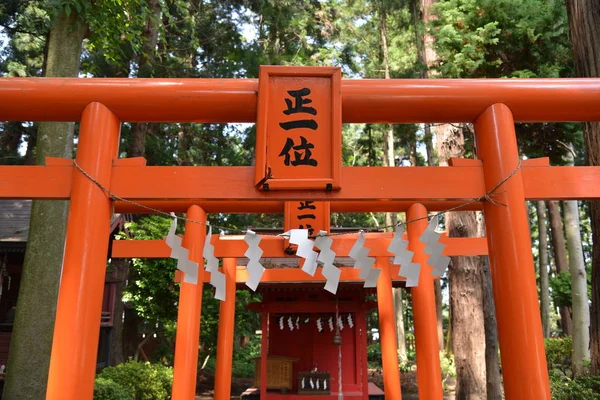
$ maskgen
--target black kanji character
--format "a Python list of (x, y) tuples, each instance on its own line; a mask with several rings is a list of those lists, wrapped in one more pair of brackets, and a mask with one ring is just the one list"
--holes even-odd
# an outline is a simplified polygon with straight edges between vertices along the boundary
[(313, 214), (305, 214), (303, 215), (299, 215), (298, 218), (299, 220), (306, 219), (316, 219), (316, 216)]
[(306, 107), (303, 105), (312, 103), (312, 100), (303, 98), (311, 93), (310, 89), (306, 88), (303, 88), (299, 90), (294, 90), (288, 91), (288, 94), (293, 97), (294, 101), (293, 103), (291, 99), (284, 99), (288, 108), (282, 112), (286, 115), (289, 115), (297, 113), (308, 113), (312, 115), (317, 115), (317, 111), (312, 107)]
[(315, 210), (317, 208), (315, 207), (317, 206), (313, 205), (314, 201), (306, 201), (304, 202), (300, 201), (300, 207), (297, 208), (298, 210), (309, 209)]
[[(307, 88), (303, 88), (301, 89), (288, 91), (288, 94), (293, 97), (293, 101), (289, 99), (284, 100), (288, 108), (282, 112), (286, 115), (289, 115), (299, 113), (307, 113), (313, 115), (317, 115), (317, 111), (312, 107), (307, 107), (304, 105), (312, 103), (312, 100), (303, 98), (312, 92)], [(285, 130), (301, 128), (306, 128), (315, 130), (319, 127), (316, 121), (312, 119), (303, 119), (301, 120), (297, 120), (285, 122), (281, 122), (279, 125)]]
[[(315, 168), (318, 164), (317, 160), (311, 158), (313, 152), (309, 149), (315, 148), (313, 144), (308, 142), (306, 138), (300, 135), (301, 142), (299, 145), (295, 145), (294, 141), (290, 138), (288, 138), (284, 147), (278, 157), (284, 156), (284, 164), (287, 166), (291, 165), (294, 166), (302, 165), (315, 166)], [(290, 152), (293, 148), (294, 152), (294, 159), (295, 160), (291, 161)]]
[(306, 228), (304, 228), (304, 225), (299, 225), (299, 229), (306, 229), (308, 230), (308, 234), (309, 236), (313, 236), (314, 234), (314, 228), (312, 228), (312, 225), (308, 224), (306, 224)]

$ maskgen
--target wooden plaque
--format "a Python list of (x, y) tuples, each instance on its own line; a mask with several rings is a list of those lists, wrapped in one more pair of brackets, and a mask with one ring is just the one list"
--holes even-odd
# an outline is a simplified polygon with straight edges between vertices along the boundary
[(256, 132), (256, 169), (255, 184), (262, 190), (309, 189), (335, 190), (340, 189), (340, 183), (342, 142), (341, 123), (341, 68), (327, 67), (291, 67), (261, 66), (259, 76), (258, 110)]

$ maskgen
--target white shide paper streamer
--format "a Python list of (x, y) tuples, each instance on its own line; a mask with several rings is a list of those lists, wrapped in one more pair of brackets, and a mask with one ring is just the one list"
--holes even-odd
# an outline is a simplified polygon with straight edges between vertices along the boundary
[(364, 288), (372, 288), (376, 287), (378, 278), (381, 270), (373, 268), (373, 264), (375, 263), (375, 258), (368, 256), (370, 249), (364, 247), (365, 239), (364, 232), (361, 231), (356, 242), (349, 253), (349, 257), (355, 260), (354, 269), (360, 269), (359, 277), (365, 280)]
[(215, 289), (215, 298), (224, 302), (226, 295), (225, 285), (226, 286), (225, 274), (218, 270), (219, 260), (214, 255), (214, 247), (211, 243), (212, 228), (210, 225), (209, 227), (203, 251), (203, 256), (206, 262), (205, 267), (206, 271), (210, 273), (210, 283)]
[(259, 245), (261, 237), (251, 230), (247, 230), (244, 240), (248, 245), (248, 249), (245, 253), (244, 256), (248, 258), (247, 270), (249, 277), (246, 284), (252, 291), (256, 291), (258, 285), (261, 279), (265, 269), (260, 262), (263, 252)]
[(389, 252), (394, 254), (393, 264), (400, 265), (399, 275), (406, 277), (406, 287), (412, 287), (417, 286), (419, 282), (419, 277), (421, 266), (419, 263), (411, 262), (415, 252), (407, 250), (408, 242), (402, 239), (404, 232), (402, 225), (397, 225), (395, 233), (391, 242), (388, 248)]
[(312, 248), (316, 245), (312, 240), (308, 239), (308, 229), (293, 229), (283, 234), (289, 235), (289, 243), (297, 245), (296, 255), (305, 259), (305, 260), (301, 270), (314, 277), (317, 265), (317, 258), (318, 254)]
[(424, 231), (419, 240), (426, 245), (424, 253), (430, 255), (426, 263), (433, 267), (432, 274), (434, 276), (439, 276), (443, 275), (447, 268), (451, 258), (442, 254), (445, 247), (443, 243), (439, 242), (441, 235), (435, 231), (438, 225), (438, 216), (436, 215), (431, 220), (425, 231)]
[(184, 273), (183, 281), (187, 283), (196, 284), (198, 283), (198, 263), (189, 260), (189, 250), (183, 247), (182, 246), (182, 239), (176, 235), (177, 219), (175, 214), (171, 213), (173, 221), (166, 239), (166, 243), (171, 249), (170, 259), (171, 258), (177, 259), (177, 269)]
[(325, 289), (331, 293), (336, 294), (338, 288), (341, 270), (333, 265), (336, 254), (330, 249), (333, 242), (332, 238), (328, 237), (326, 231), (320, 231), (315, 241), (315, 245), (320, 251), (317, 260), (323, 264), (322, 274), (326, 279)]

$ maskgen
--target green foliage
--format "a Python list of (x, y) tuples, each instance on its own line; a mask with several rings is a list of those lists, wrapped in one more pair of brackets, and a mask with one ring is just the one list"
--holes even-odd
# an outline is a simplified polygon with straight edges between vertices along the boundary
[(173, 369), (159, 364), (152, 364), (133, 361), (129, 361), (114, 367), (107, 367), (98, 375), (97, 380), (108, 380), (113, 382), (125, 389), (131, 396), (130, 398), (136, 400), (166, 400), (170, 398), (173, 375)]
[(449, 352), (440, 351), (440, 364), (442, 375), (445, 379), (448, 377), (456, 377), (456, 366), (454, 362), (454, 355)]
[(571, 288), (571, 276), (569, 271), (563, 271), (554, 276), (549, 278), (549, 283), (552, 290), (552, 299), (555, 306), (562, 307), (570, 307), (572, 303)]
[(573, 379), (570, 378), (561, 374), (550, 374), (550, 383), (552, 398), (554, 400), (600, 400), (600, 377), (596, 376), (590, 376)]
[(133, 398), (131, 392), (115, 382), (110, 379), (102, 378), (98, 377), (95, 381), (94, 388), (94, 400), (130, 400)]
[(381, 368), (382, 364), (382, 356), (381, 347), (379, 342), (375, 342), (368, 345), (367, 348), (367, 361), (370, 368)]
[(572, 72), (572, 61), (568, 33), (568, 23), (565, 6), (562, 2), (538, 0), (447, 0), (435, 4), (434, 12), (437, 17), (432, 23), (432, 34), (436, 37), (435, 46), (440, 62), (437, 67), (444, 77), (552, 77), (569, 76)]
[(554, 374), (559, 373), (566, 376), (571, 376), (572, 350), (572, 339), (569, 335), (565, 337), (557, 338), (549, 338), (545, 339), (545, 348), (548, 367), (549, 372)]

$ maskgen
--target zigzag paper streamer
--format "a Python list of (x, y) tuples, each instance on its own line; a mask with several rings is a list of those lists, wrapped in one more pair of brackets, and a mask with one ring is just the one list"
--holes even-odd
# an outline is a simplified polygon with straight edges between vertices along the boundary
[(331, 249), (332, 242), (334, 241), (328, 236), (326, 231), (320, 231), (317, 238), (315, 240), (315, 245), (320, 251), (317, 260), (323, 264), (322, 274), (326, 279), (325, 291), (326, 290), (333, 294), (336, 294), (338, 288), (341, 271), (339, 268), (335, 267), (333, 263), (336, 255)]
[(408, 242), (402, 239), (404, 233), (404, 229), (402, 225), (397, 225), (394, 236), (387, 250), (395, 255), (393, 262), (395, 264), (400, 265), (399, 275), (406, 277), (406, 287), (413, 287), (418, 285), (421, 266), (419, 263), (411, 262), (415, 252), (407, 250)]
[(438, 241), (442, 235), (434, 231), (438, 225), (438, 216), (436, 215), (431, 220), (426, 229), (421, 236), (419, 241), (426, 244), (426, 246), (423, 253), (431, 255), (430, 256), (426, 263), (433, 267), (432, 274), (434, 276), (439, 276), (443, 275), (447, 268), (451, 258), (442, 254), (442, 253), (446, 245)]
[(364, 288), (371, 288), (376, 287), (378, 278), (381, 270), (373, 268), (373, 264), (375, 263), (375, 258), (368, 256), (370, 249), (364, 247), (365, 240), (364, 233), (361, 231), (357, 240), (349, 253), (349, 257), (355, 260), (354, 269), (360, 269), (359, 277), (365, 280)]
[(292, 229), (284, 234), (289, 234), (289, 243), (297, 245), (296, 255), (305, 259), (305, 260), (301, 270), (314, 277), (317, 265), (317, 258), (318, 254), (312, 248), (316, 245), (312, 240), (308, 239), (308, 229)]
[(298, 331), (300, 327), (299, 323), (300, 317), (297, 317), (295, 323), (296, 328)]
[(203, 251), (203, 256), (206, 262), (205, 265), (205, 270), (210, 273), (210, 283), (215, 289), (215, 298), (224, 302), (226, 295), (225, 285), (226, 286), (225, 274), (218, 270), (219, 260), (214, 255), (214, 247), (211, 243), (212, 228), (210, 225), (209, 227)]
[(343, 330), (344, 328), (343, 320), (342, 316), (338, 316), (338, 326), (340, 330)]
[(263, 252), (259, 245), (261, 237), (251, 230), (247, 230), (244, 240), (248, 245), (248, 250), (243, 255), (249, 259), (247, 266), (249, 277), (246, 284), (251, 290), (255, 291), (261, 279), (265, 269), (260, 262)]
[(323, 331), (323, 328), (321, 318), (318, 318), (316, 321), (318, 331), (321, 332)]
[(279, 320), (279, 324), (280, 330), (283, 330), (284, 328), (284, 318), (282, 315)]
[(177, 269), (184, 273), (184, 282), (188, 283), (197, 284), (198, 280), (198, 263), (189, 260), (189, 250), (182, 246), (182, 239), (176, 235), (177, 219), (176, 214), (172, 213), (173, 221), (166, 239), (166, 243), (171, 249), (170, 259), (171, 258), (177, 259)]
[(353, 320), (351, 314), (349, 314), (347, 318), (348, 324), (350, 328), (353, 328), (354, 325)]
[(289, 329), (291, 330), (289, 331), (293, 331), (294, 330), (294, 326), (292, 320), (292, 318), (290, 317), (288, 317), (288, 321), (287, 319)]
[(333, 317), (330, 317), (328, 323), (330, 330), (331, 331), (333, 331), (334, 330)]

